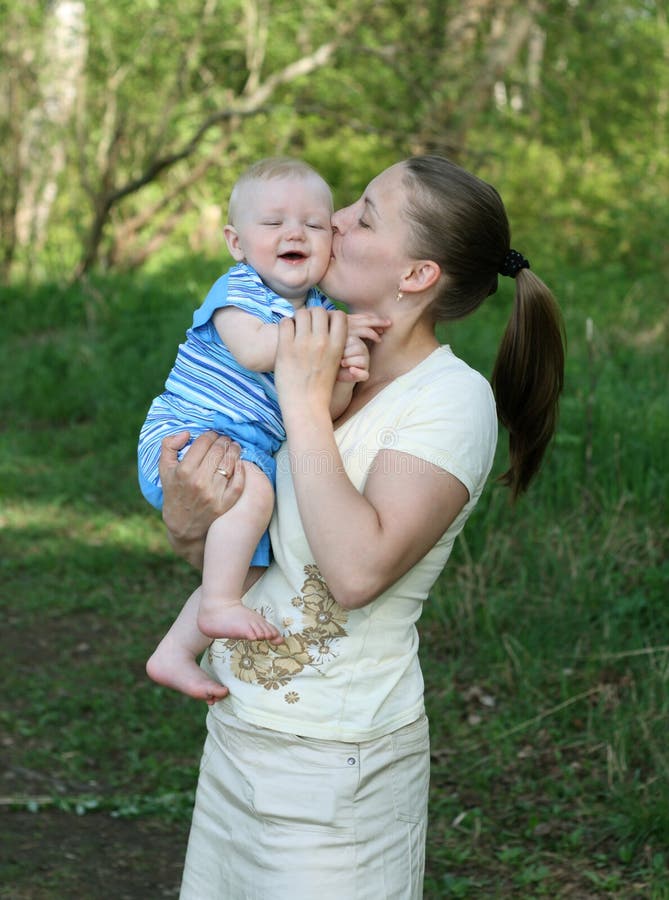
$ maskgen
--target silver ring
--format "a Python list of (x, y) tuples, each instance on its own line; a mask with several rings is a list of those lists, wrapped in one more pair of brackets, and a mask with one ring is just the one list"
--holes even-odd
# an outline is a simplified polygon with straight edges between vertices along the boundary
[(219, 474), (226, 478), (226, 479), (230, 477), (230, 475), (226, 469), (222, 467), (217, 467), (215, 471)]

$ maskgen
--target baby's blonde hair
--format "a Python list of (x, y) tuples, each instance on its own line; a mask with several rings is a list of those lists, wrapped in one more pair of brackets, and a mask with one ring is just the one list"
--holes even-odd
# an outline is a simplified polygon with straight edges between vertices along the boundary
[(330, 197), (331, 211), (333, 207), (331, 191), (329, 185), (315, 169), (304, 161), (288, 157), (277, 156), (263, 159), (253, 164), (240, 175), (234, 185), (229, 198), (228, 215), (228, 222), (233, 226), (240, 196), (245, 186), (254, 181), (267, 181), (289, 177), (306, 178), (314, 176), (320, 180)]

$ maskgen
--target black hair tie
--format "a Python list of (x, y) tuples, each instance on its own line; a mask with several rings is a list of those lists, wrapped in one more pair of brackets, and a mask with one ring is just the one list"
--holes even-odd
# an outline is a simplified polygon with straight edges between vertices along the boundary
[(515, 278), (518, 272), (524, 268), (530, 268), (530, 263), (522, 254), (515, 250), (511, 249), (505, 255), (499, 267), (499, 274), (505, 276)]

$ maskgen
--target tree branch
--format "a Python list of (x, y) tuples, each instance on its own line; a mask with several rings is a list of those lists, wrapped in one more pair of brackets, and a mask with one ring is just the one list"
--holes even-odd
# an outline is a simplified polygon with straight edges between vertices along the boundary
[(336, 41), (321, 46), (312, 54), (288, 65), (282, 70), (268, 77), (250, 96), (242, 98), (228, 107), (211, 114), (199, 127), (191, 138), (181, 149), (153, 161), (141, 175), (108, 194), (108, 202), (110, 206), (154, 180), (161, 172), (188, 157), (195, 151), (207, 132), (217, 125), (236, 116), (245, 117), (252, 116), (263, 111), (263, 104), (279, 86), (290, 82), (301, 76), (309, 74), (327, 63), (336, 49)]
[(89, 270), (98, 257), (98, 250), (111, 209), (122, 199), (136, 192), (156, 179), (161, 173), (191, 156), (196, 150), (207, 133), (222, 122), (237, 117), (250, 117), (263, 111), (265, 103), (280, 86), (311, 73), (327, 64), (340, 43), (336, 40), (323, 44), (312, 53), (302, 57), (269, 76), (248, 95), (239, 97), (227, 106), (208, 116), (180, 149), (153, 160), (140, 175), (121, 186), (104, 192), (97, 200), (95, 215), (84, 254), (74, 273), (75, 280)]

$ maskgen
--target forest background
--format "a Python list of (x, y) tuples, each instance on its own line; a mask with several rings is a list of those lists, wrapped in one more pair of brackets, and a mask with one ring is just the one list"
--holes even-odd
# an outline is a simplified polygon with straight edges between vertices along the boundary
[[(338, 206), (351, 202), (382, 167), (414, 152), (445, 154), (496, 185), (506, 202), (516, 245), (553, 289), (564, 310), (569, 346), (560, 430), (542, 475), (526, 500), (511, 510), (502, 488), (492, 483), (428, 602), (421, 626), (421, 647), (432, 727), (433, 769), (426, 897), (669, 897), (668, 681), (667, 364), (669, 29), (665, 5), (651, 0), (388, 0), (179, 0), (124, 0), (103, 4), (73, 0), (0, 2), (0, 282), (3, 302), (0, 324), (0, 588), (4, 619), (0, 665), (6, 696), (0, 722), (2, 752), (0, 898), (97, 897), (156, 897), (176, 894), (204, 725), (200, 707), (148, 683), (142, 662), (197, 578), (167, 547), (159, 519), (139, 497), (133, 468), (137, 430), (203, 294), (228, 263), (221, 234), (230, 186), (244, 166), (264, 155), (285, 154), (306, 158), (331, 182)], [(506, 285), (478, 314), (442, 335), (472, 364), (489, 374), (511, 300)]]

